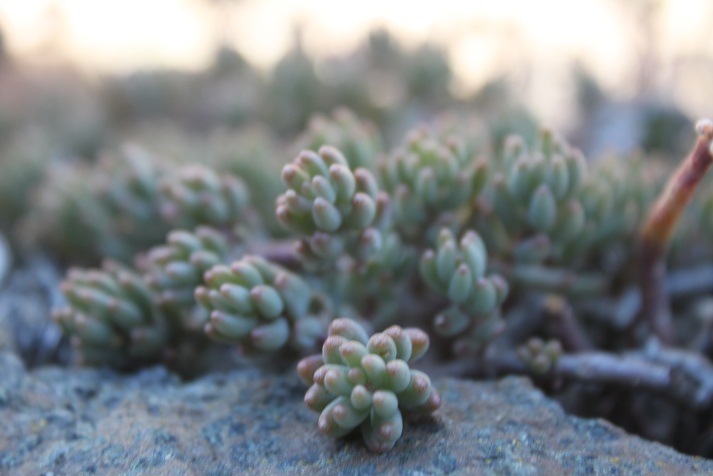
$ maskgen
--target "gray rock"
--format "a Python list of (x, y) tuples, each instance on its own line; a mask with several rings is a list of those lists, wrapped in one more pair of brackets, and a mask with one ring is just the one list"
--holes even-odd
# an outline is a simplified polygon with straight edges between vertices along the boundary
[(53, 263), (39, 255), (35, 255), (27, 260), (24, 266), (11, 272), (6, 284), (0, 292), (0, 351), (13, 351), (22, 357), (26, 364), (33, 366), (50, 363), (66, 363), (70, 357), (70, 350), (59, 327), (51, 320), (51, 309), (59, 306), (65, 300), (59, 290), (60, 275)]
[(210, 375), (186, 384), (160, 367), (124, 377), (105, 370), (46, 367), (27, 372), (16, 355), (0, 353), (0, 474), (138, 474), (273, 475), (283, 474), (330, 475), (396, 474), (403, 475), (459, 474), (582, 474), (712, 474), (713, 461), (682, 455), (669, 448), (634, 437), (605, 422), (570, 417), (522, 377), (479, 383), (449, 379), (436, 380), (445, 404), (433, 417), (406, 423), (403, 435), (393, 450), (383, 455), (370, 454), (358, 436), (335, 441), (316, 431), (317, 416), (301, 403), (305, 389), (293, 374), (278, 376), (252, 370)]
[(11, 255), (10, 248), (7, 242), (2, 233), (0, 233), (0, 286), (2, 285), (11, 268), (12, 260)]

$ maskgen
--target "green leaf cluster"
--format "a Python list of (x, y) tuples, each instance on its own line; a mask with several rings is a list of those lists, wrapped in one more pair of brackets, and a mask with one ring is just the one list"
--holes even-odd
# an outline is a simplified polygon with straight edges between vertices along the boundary
[(369, 337), (362, 327), (351, 319), (337, 318), (330, 324), (328, 336), (323, 346), (322, 354), (303, 359), (298, 365), (298, 372), (305, 383), (311, 386), (305, 396), (305, 402), (309, 408), (320, 413), (318, 429), (330, 437), (341, 437), (360, 427), (366, 445), (375, 452), (385, 452), (393, 447), (402, 434), (403, 424), (402, 412), (415, 413), (430, 413), (442, 405), (440, 396), (425, 373), (409, 368), (409, 364), (420, 358), (428, 350), (429, 340), (427, 334), (418, 329), (392, 326)]

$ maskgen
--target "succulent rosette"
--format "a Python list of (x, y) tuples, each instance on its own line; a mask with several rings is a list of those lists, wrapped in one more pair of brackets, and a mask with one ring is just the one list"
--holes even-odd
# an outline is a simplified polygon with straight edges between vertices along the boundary
[(428, 349), (429, 341), (427, 334), (418, 329), (393, 326), (369, 337), (363, 327), (349, 318), (338, 318), (329, 325), (329, 336), (324, 343), (322, 354), (304, 358), (298, 365), (298, 372), (305, 383), (312, 384), (305, 397), (305, 403), (312, 410), (321, 412), (318, 423), (319, 431), (333, 437), (341, 437), (360, 427), (366, 445), (373, 451), (384, 452), (392, 448), (403, 432), (402, 412), (426, 414), (434, 411), (442, 405), (440, 396), (425, 373), (409, 368), (409, 364), (423, 356)]

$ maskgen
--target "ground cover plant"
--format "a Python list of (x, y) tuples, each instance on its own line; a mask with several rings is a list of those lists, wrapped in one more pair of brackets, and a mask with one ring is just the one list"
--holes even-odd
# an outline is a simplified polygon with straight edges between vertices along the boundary
[[(161, 75), (123, 81), (109, 79), (95, 101), (107, 109), (107, 131), (95, 128), (107, 150), (42, 160), (48, 146), (44, 140), (4, 146), (4, 154), (30, 154), (35, 160), (5, 160), (0, 178), (0, 197), (28, 197), (2, 201), (0, 220), (18, 255), (43, 250), (68, 269), (61, 287), (65, 301), (52, 315), (73, 347), (73, 364), (109, 366), (125, 372), (160, 363), (189, 378), (211, 370), (226, 355), (239, 351), (248, 362), (294, 368), (306, 384), (305, 404), (320, 414), (315, 423), (327, 436), (340, 437), (358, 430), (369, 448), (381, 452), (392, 448), (413, 419), (401, 416), (429, 414), (441, 404), (431, 378), (445, 374), (477, 379), (524, 373), (572, 411), (588, 416), (603, 416), (626, 428), (691, 453), (713, 456), (709, 421), (713, 408), (713, 303), (712, 189), (704, 173), (713, 159), (713, 123), (702, 119), (691, 134), (692, 152), (677, 165), (652, 155), (590, 159), (555, 131), (542, 127), (520, 108), (458, 101), (442, 86), (450, 71), (431, 48), (406, 53), (377, 35), (356, 56), (368, 66), (365, 74), (390, 74), (414, 95), (383, 107), (348, 74), (323, 84), (303, 51), (295, 49), (266, 81), (226, 49), (208, 74), (188, 78), (192, 87), (211, 92), (216, 82), (229, 84), (226, 100), (195, 106), (189, 94), (177, 94), (182, 103), (143, 90)], [(200, 140), (165, 121), (172, 114), (218, 127)], [(141, 131), (142, 145), (124, 144), (118, 131)], [(266, 120), (270, 127), (251, 124), (248, 118)], [(417, 105), (428, 114), (408, 114)]]

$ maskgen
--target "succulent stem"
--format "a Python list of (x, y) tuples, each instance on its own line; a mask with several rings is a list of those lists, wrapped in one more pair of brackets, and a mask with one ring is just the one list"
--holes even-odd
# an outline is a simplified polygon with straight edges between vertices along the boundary
[(642, 296), (642, 318), (648, 321), (655, 335), (665, 344), (672, 344), (674, 340), (668, 297), (665, 290), (665, 257), (667, 248), (676, 225), (695, 190), (713, 161), (713, 122), (709, 118), (698, 121), (696, 128), (698, 139), (691, 153), (670, 178), (663, 192), (654, 205), (640, 232), (639, 245), (639, 280)]
[(572, 353), (576, 353), (594, 350), (593, 344), (577, 319), (571, 306), (567, 300), (562, 296), (558, 295), (550, 295), (545, 298), (542, 310), (546, 325), (550, 330), (552, 335), (561, 342), (565, 350)]
[(452, 376), (478, 378), (512, 374), (533, 375), (553, 381), (560, 379), (650, 391), (687, 408), (696, 409), (708, 408), (713, 400), (713, 367), (708, 360), (688, 351), (659, 348), (617, 355), (599, 351), (590, 351), (573, 354), (564, 354), (556, 360), (544, 375), (539, 374), (532, 368), (526, 365), (515, 352), (490, 352), (477, 359), (455, 362), (440, 369), (445, 373)]

